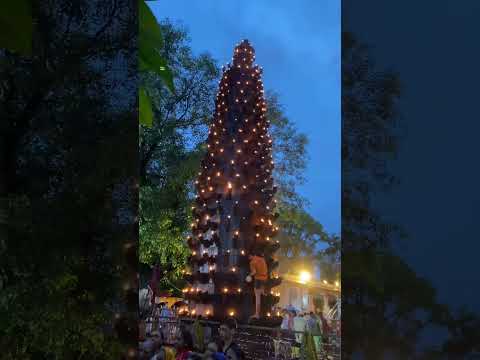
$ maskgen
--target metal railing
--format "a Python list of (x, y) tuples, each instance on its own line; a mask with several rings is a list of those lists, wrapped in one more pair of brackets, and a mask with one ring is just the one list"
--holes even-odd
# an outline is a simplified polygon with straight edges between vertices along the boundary
[[(235, 341), (246, 354), (247, 359), (278, 360), (305, 359), (305, 350), (303, 347), (302, 338), (305, 333), (300, 331), (281, 330), (283, 329), (246, 325), (239, 325), (236, 332)], [(316, 346), (317, 360), (340, 360), (340, 337), (334, 331), (328, 334), (316, 333), (311, 332)], [(163, 339), (164, 344), (173, 344), (175, 339), (176, 334), (181, 324), (189, 326), (192, 325), (194, 320), (182, 318), (159, 318), (159, 330)], [(211, 328), (205, 332), (206, 337), (205, 344), (210, 340), (218, 336), (219, 323), (214, 321), (200, 320), (204, 328)]]

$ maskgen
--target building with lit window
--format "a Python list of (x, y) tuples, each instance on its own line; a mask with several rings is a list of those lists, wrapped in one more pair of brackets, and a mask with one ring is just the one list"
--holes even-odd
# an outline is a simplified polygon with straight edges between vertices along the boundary
[(278, 304), (279, 308), (286, 308), (291, 305), (303, 312), (322, 311), (325, 315), (336, 304), (340, 297), (341, 291), (339, 283), (329, 283), (324, 280), (322, 281), (313, 279), (303, 272), (297, 275), (288, 274), (282, 275), (283, 282), (274, 290), (280, 293), (280, 300)]

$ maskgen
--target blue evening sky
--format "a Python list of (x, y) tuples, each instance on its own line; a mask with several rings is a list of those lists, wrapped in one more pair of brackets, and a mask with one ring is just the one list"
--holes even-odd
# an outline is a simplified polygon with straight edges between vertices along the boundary
[(205, 1), (177, 0), (173, 1), (153, 1), (148, 3), (159, 21), (167, 17), (174, 23), (180, 23), (188, 29), (194, 54), (209, 52), (222, 66), (231, 60), (234, 47), (243, 38), (249, 39), (256, 52), (256, 61), (264, 70), (263, 81), (266, 90), (273, 90), (278, 93), (286, 114), (297, 126), (300, 132), (307, 134), (310, 142), (308, 148), (309, 161), (305, 176), (307, 181), (298, 191), (310, 201), (309, 213), (331, 233), (340, 233), (340, 184), (341, 180), (340, 153), (341, 126), (340, 113), (340, 0), (305, 0), (297, 2), (283, 0), (271, 1), (247, 0), (240, 2), (213, 0)]
[(478, 164), (480, 123), (478, 119), (478, 96), (480, 49), (478, 38), (478, 18), (480, 3), (474, 0), (455, 2), (444, 0), (436, 1), (434, 6), (428, 2), (416, 2), (412, 8), (413, 3), (366, 1), (361, 2), (350, 0), (344, 11), (344, 25), (370, 47), (373, 57), (381, 67), (393, 69), (398, 74), (403, 90), (398, 106), (405, 135), (401, 142), (397, 161), (392, 167), (393, 173), (401, 177), (399, 186), (391, 193), (376, 197), (379, 211), (393, 223), (404, 226), (409, 238), (395, 244), (397, 251), (420, 276), (427, 278), (438, 291), (439, 300), (456, 308), (463, 305), (480, 313), (479, 288), (480, 278), (477, 266), (480, 249), (478, 238), (478, 222), (480, 170)]

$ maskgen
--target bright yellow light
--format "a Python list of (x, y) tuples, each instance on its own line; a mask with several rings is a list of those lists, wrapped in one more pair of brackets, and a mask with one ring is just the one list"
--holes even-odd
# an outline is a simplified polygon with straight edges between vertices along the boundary
[(301, 271), (299, 276), (300, 282), (305, 283), (309, 282), (311, 279), (311, 274), (307, 271)]

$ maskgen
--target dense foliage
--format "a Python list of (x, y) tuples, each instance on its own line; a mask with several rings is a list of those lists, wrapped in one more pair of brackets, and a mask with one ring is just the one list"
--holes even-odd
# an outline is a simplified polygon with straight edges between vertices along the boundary
[(205, 136), (207, 119), (211, 115), (214, 95), (214, 82), (218, 76), (218, 70), (213, 60), (207, 55), (194, 56), (188, 45), (188, 39), (186, 31), (167, 22), (162, 22), (161, 27), (164, 40), (160, 53), (167, 61), (174, 76), (175, 94), (162, 87), (163, 81), (155, 74), (145, 74), (143, 78), (146, 87), (151, 97), (155, 120), (150, 128), (141, 127), (140, 135), (140, 261), (151, 266), (157, 264), (167, 271), (170, 278), (177, 279), (185, 265), (188, 253), (185, 241), (186, 232), (189, 223), (191, 200), (192, 180), (198, 169), (202, 150), (199, 140)]
[[(64, 2), (49, 0), (35, 5), (35, 46), (28, 58), (5, 50), (0, 53), (1, 63), (0, 83), (2, 98), (0, 136), (0, 213), (7, 215), (0, 222), (0, 348), (4, 359), (66, 359), (70, 358), (117, 359), (133, 336), (127, 325), (121, 334), (114, 331), (113, 315), (133, 308), (127, 299), (131, 292), (122, 290), (122, 277), (128, 274), (123, 244), (134, 236), (133, 215), (135, 211), (132, 181), (135, 172), (137, 135), (136, 90), (136, 61), (135, 36), (128, 29), (136, 23), (134, 8), (126, 1), (86, 1)], [(124, 72), (115, 67), (119, 51), (123, 54)], [(118, 92), (118, 82), (126, 85)]]

